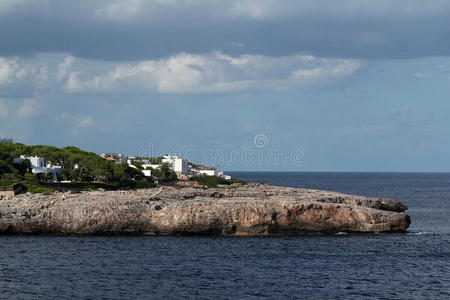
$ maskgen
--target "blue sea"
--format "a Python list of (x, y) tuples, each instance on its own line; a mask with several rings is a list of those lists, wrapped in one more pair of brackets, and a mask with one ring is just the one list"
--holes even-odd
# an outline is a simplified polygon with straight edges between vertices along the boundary
[(305, 237), (111, 237), (39, 236), (0, 236), (0, 299), (257, 299), (450, 299), (450, 174), (374, 173), (308, 173), (236, 172), (229, 175), (247, 180), (286, 186), (329, 190), (360, 195), (394, 198), (408, 205), (412, 222), (409, 232), (404, 234), (311, 236)]

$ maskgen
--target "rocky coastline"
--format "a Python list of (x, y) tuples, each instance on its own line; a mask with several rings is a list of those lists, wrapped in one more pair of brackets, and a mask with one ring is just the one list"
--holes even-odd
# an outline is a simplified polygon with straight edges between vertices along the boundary
[(403, 212), (408, 208), (399, 202), (382, 198), (374, 198), (317, 190), (280, 187), (256, 183), (251, 183), (229, 187), (206, 189), (187, 187), (167, 187), (130, 191), (94, 191), (78, 193), (57, 193), (50, 195), (24, 194), (0, 199), (0, 234), (60, 234), (93, 235), (125, 234), (148, 235), (294, 235), (349, 233), (405, 232), (410, 224), (410, 217)]

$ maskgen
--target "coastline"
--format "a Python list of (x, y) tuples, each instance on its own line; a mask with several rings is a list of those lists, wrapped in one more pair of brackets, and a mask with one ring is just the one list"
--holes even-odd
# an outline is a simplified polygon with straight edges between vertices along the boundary
[(169, 187), (128, 191), (93, 191), (74, 194), (68, 193), (57, 193), (50, 195), (38, 195), (26, 194), (0, 199), (0, 233), (11, 234), (110, 235), (114, 234), (133, 235), (215, 235), (238, 236), (305, 235), (347, 233), (364, 233), (405, 232), (410, 224), (410, 217), (403, 212), (408, 208), (399, 202), (383, 198), (372, 198), (319, 190), (282, 187), (256, 183), (248, 183), (225, 188), (209, 188), (209, 189)]

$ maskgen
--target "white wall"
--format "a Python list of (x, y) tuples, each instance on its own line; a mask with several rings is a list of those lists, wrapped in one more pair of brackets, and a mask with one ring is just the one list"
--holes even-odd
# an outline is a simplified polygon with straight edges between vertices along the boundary
[(171, 167), (172, 170), (178, 174), (187, 174), (188, 172), (188, 162), (185, 160), (179, 157), (175, 156), (164, 156), (162, 160), (163, 163), (169, 163)]
[(197, 170), (196, 172), (202, 175), (213, 176), (217, 176), (217, 170), (212, 169), (209, 169), (205, 170)]
[(32, 173), (35, 174), (46, 174), (53, 173), (53, 178), (49, 181), (53, 181), (56, 182), (57, 178), (56, 173), (61, 172), (61, 167), (51, 168), (45, 166), (45, 159), (41, 157), (36, 157), (21, 155), (20, 158), (14, 158), (14, 163), (19, 163), (27, 159), (30, 161), (32, 168)]
[(159, 169), (161, 165), (157, 164), (143, 164), (142, 166), (144, 169), (148, 168)]
[(41, 168), (45, 167), (45, 159), (41, 157), (36, 157), (21, 155), (20, 158), (14, 158), (14, 163), (19, 163), (27, 159), (29, 160), (33, 168)]

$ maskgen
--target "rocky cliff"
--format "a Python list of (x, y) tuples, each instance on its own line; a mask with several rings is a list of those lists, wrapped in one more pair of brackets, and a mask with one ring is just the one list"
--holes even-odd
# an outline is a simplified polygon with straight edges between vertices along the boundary
[(243, 235), (298, 234), (330, 234), (340, 232), (360, 232), (364, 233), (397, 232), (406, 231), (410, 222), (409, 216), (402, 212), (407, 208), (398, 202), (387, 199), (362, 197), (324, 191), (278, 187), (260, 184), (249, 184), (230, 188), (204, 189), (166, 187), (154, 190), (85, 192), (80, 194), (58, 193), (49, 196), (25, 194), (14, 197), (3, 197), (0, 201), (0, 232), (7, 233), (99, 234), (129, 234), (170, 235), (184, 234)]

